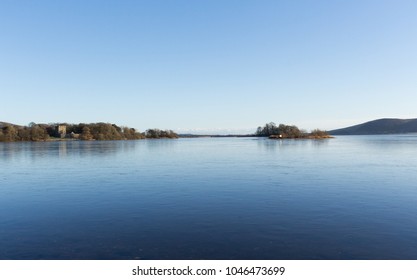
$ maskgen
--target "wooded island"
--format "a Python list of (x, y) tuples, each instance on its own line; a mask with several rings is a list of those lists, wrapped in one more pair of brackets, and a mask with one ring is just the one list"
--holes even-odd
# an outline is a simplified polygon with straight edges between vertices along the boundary
[(153, 139), (166, 138), (178, 138), (177, 134), (171, 130), (149, 129), (142, 133), (137, 131), (133, 128), (107, 123), (96, 123), (84, 124), (86, 123), (74, 124), (61, 123), (59, 124), (39, 124), (31, 123), (27, 126), (22, 126), (6, 123), (0, 123), (0, 141), (3, 142), (30, 141), (42, 141), (65, 140), (133, 140), (149, 138)]
[(333, 138), (327, 132), (322, 130), (318, 129), (313, 130), (309, 133), (304, 130), (300, 130), (297, 126), (293, 125), (289, 125), (281, 124), (277, 127), (275, 123), (271, 122), (266, 124), (262, 127), (258, 127), (255, 136), (268, 137), (272, 139), (296, 139), (300, 138), (305, 139), (316, 139)]

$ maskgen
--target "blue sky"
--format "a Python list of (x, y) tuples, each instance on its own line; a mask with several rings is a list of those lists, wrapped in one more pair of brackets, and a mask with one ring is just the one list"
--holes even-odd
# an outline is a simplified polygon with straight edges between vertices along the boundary
[(267, 122), (293, 124), (305, 129), (333, 129), (383, 117), (417, 118), (417, 1), (368, 1), (301, 1), (292, 0), (282, 1), (190, 1), (25, 1), (1, 0), (0, 5), (0, 120), (21, 124), (57, 122), (109, 122), (134, 127), (140, 130), (154, 127), (185, 132), (191, 131), (250, 132)]

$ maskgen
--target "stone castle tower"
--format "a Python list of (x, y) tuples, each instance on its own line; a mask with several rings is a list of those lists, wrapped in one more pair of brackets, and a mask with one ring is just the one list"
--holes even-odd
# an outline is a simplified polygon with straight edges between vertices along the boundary
[(66, 132), (66, 126), (64, 125), (58, 125), (57, 128), (57, 134), (60, 136), (58, 137), (65, 138), (67, 133)]

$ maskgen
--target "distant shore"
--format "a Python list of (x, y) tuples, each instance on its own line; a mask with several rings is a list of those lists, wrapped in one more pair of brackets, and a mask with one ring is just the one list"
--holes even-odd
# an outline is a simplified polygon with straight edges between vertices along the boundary
[(179, 134), (179, 138), (251, 138), (255, 137), (257, 138), (280, 139), (329, 139), (334, 138), (334, 136), (328, 135), (324, 135), (320, 136), (316, 135), (308, 135), (296, 137), (279, 137), (279, 135), (262, 136), (254, 135), (202, 135), (183, 135)]
[(101, 141), (106, 140), (128, 140), (151, 139), (158, 139), (165, 138), (174, 139), (178, 138), (178, 134), (171, 130), (149, 129), (144, 132), (137, 131), (133, 128), (107, 123), (85, 123), (73, 124), (63, 123), (41, 124), (31, 123), (27, 126), (22, 126), (4, 122), (0, 122), (0, 142), (17, 142), (30, 141), (34, 142), (51, 141), (74, 141), (78, 140), (87, 141), (92, 141), (97, 140)]
[(128, 127), (109, 123), (81, 123), (77, 124), (61, 123), (57, 123), (41, 124), (31, 123), (27, 126), (22, 126), (4, 122), (0, 122), (0, 142), (15, 142), (30, 141), (34, 142), (53, 141), (80, 141), (128, 140), (151, 139), (166, 139), (187, 138), (218, 138), (237, 137), (241, 138), (248, 137), (269, 137), (269, 139), (323, 139), (334, 138), (325, 131), (317, 129), (310, 132), (300, 129), (294, 125), (279, 124), (279, 127), (272, 122), (268, 123), (263, 127), (258, 127), (254, 134), (234, 134), (222, 135), (216, 134), (212, 135), (208, 134), (203, 135), (187, 134), (178, 134), (171, 130), (149, 129), (144, 132), (140, 132)]

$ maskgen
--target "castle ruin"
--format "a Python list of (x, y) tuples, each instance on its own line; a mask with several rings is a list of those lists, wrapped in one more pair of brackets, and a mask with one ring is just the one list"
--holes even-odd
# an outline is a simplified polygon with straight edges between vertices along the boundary
[(56, 129), (57, 133), (57, 136), (61, 138), (65, 138), (67, 133), (66, 132), (66, 125), (58, 125)]

